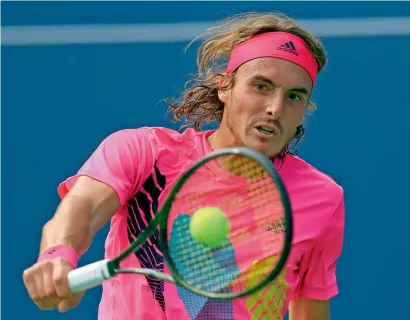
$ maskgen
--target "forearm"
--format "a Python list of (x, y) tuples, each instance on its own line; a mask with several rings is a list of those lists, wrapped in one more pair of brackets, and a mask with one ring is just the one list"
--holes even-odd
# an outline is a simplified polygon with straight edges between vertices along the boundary
[(72, 246), (81, 256), (86, 251), (91, 244), (92, 240), (96, 231), (93, 225), (93, 204), (89, 199), (74, 195), (68, 194), (61, 203), (52, 219), (46, 223), (43, 229), (40, 250), (42, 252), (49, 247), (61, 244)]
[(291, 301), (289, 309), (289, 320), (330, 320), (330, 302), (328, 301), (314, 300), (301, 298), (296, 300)]

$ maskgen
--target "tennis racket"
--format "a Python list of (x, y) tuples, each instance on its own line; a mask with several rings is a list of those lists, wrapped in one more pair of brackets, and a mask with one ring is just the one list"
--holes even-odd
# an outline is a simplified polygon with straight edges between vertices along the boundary
[[(103, 281), (124, 273), (140, 274), (174, 283), (190, 292), (213, 299), (233, 299), (247, 296), (263, 288), (272, 282), (284, 268), (290, 251), (292, 240), (292, 215), (290, 202), (282, 180), (269, 159), (257, 151), (244, 147), (219, 149), (205, 156), (183, 173), (172, 186), (161, 208), (146, 228), (129, 247), (116, 258), (98, 261), (71, 271), (68, 275), (68, 281), (71, 292), (76, 293), (100, 285)], [(219, 208), (229, 222), (229, 233), (223, 241), (216, 246), (205, 245), (195, 240), (190, 229), (193, 214), (199, 209), (208, 207)], [(168, 273), (146, 268), (121, 268), (120, 264), (123, 259), (132, 254), (154, 233), (160, 238), (159, 245), (169, 271)]]

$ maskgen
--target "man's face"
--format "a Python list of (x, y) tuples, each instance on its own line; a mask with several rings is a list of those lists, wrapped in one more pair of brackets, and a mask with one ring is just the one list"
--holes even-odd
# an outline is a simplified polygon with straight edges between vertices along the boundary
[[(219, 98), (225, 105), (221, 128), (225, 135), (231, 135), (223, 138), (236, 145), (242, 145), (259, 150), (269, 157), (275, 156), (293, 139), (297, 128), (302, 122), (312, 89), (312, 82), (307, 72), (301, 67), (291, 62), (275, 58), (260, 58), (248, 62), (239, 67), (235, 77), (235, 83), (231, 89), (224, 91), (219, 91)], [(221, 85), (225, 86), (229, 78), (223, 78)]]

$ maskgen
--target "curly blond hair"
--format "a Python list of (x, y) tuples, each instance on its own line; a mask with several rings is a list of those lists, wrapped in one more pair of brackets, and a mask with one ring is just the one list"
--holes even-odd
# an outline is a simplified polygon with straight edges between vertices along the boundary
[[(184, 121), (183, 127), (192, 127), (199, 132), (205, 123), (220, 123), (225, 105), (218, 99), (218, 89), (228, 89), (233, 83), (224, 88), (219, 88), (219, 78), (223, 75), (232, 50), (237, 45), (255, 35), (274, 31), (291, 33), (303, 39), (318, 63), (318, 73), (323, 69), (326, 63), (326, 55), (322, 44), (317, 38), (284, 14), (272, 13), (247, 13), (233, 16), (225, 20), (219, 25), (208, 29), (188, 45), (187, 49), (197, 40), (208, 36), (200, 46), (197, 53), (197, 62), (198, 70), (185, 85), (185, 89), (179, 98), (168, 100), (169, 112), (174, 122)], [(305, 130), (302, 125), (298, 127), (292, 143), (292, 148), (300, 141), (305, 134)], [(296, 154), (296, 151), (292, 151), (288, 144), (277, 157), (282, 159), (287, 154)], [(316, 110), (316, 105), (309, 101), (307, 109)]]

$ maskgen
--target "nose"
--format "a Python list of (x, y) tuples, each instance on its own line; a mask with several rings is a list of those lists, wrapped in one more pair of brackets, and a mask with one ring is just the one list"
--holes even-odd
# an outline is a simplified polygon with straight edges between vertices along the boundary
[(285, 98), (284, 94), (283, 94), (279, 92), (281, 90), (277, 90), (270, 98), (269, 102), (266, 109), (266, 113), (271, 117), (274, 119), (278, 119), (282, 117), (284, 110)]

